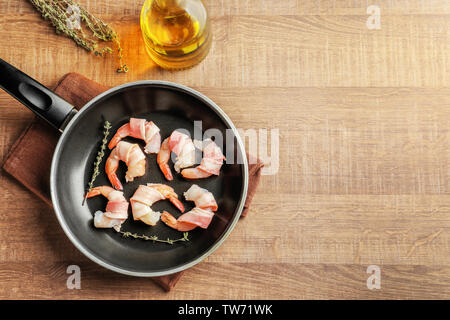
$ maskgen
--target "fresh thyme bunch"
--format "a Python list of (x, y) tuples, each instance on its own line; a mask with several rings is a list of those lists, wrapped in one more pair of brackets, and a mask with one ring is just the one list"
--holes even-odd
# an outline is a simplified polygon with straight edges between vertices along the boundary
[(185, 242), (189, 241), (188, 234), (188, 232), (184, 232), (182, 238), (176, 239), (173, 240), (168, 238), (169, 239), (163, 240), (165, 239), (159, 239), (157, 236), (153, 235), (154, 236), (139, 235), (135, 233), (120, 231), (118, 232), (121, 233), (124, 238), (128, 238), (131, 237), (136, 239), (140, 239), (148, 241), (159, 242), (170, 244), (172, 244), (176, 242)]
[[(122, 63), (122, 49), (116, 32), (109, 26), (101, 20), (93, 15), (73, 0), (29, 0), (40, 13), (45, 20), (49, 20), (56, 30), (57, 35), (62, 33), (71, 38), (81, 47), (90, 52), (94, 51), (95, 55), (103, 56), (106, 53), (111, 53), (114, 51), (109, 47), (104, 47), (98, 50), (98, 40), (106, 42), (112, 42), (117, 45), (119, 64), (118, 72), (128, 72), (128, 67)], [(82, 26), (82, 22), (87, 29), (90, 30), (89, 34), (85, 33)]]

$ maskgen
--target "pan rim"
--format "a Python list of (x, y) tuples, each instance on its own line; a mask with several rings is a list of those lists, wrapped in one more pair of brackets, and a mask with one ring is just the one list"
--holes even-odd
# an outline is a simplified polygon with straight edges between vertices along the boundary
[[(241, 215), (247, 195), (249, 178), (248, 173), (248, 164), (244, 146), (241, 138), (234, 124), (225, 112), (212, 100), (198, 91), (184, 85), (168, 81), (158, 80), (140, 80), (116, 86), (98, 95), (85, 104), (82, 109), (75, 114), (64, 129), (58, 141), (52, 158), (50, 174), (50, 192), (54, 211), (58, 221), (64, 232), (75, 247), (88, 258), (92, 261), (105, 268), (115, 272), (127, 275), (139, 277), (156, 277), (168, 275), (185, 270), (201, 262), (214, 252), (225, 240), (233, 230)], [(56, 173), (62, 146), (71, 128), (76, 124), (79, 117), (88, 110), (95, 105), (95, 103), (111, 93), (130, 87), (143, 86), (141, 85), (159, 86), (163, 86), (182, 91), (187, 93), (202, 101), (221, 117), (225, 123), (233, 132), (243, 160), (242, 172), (243, 182), (243, 187), (237, 208), (235, 211), (233, 219), (222, 234), (210, 248), (191, 261), (176, 267), (161, 271), (151, 271), (145, 272), (129, 270), (125, 268), (115, 266), (107, 261), (98, 257), (87, 249), (73, 232), (66, 222), (58, 201), (58, 197), (56, 193)]]

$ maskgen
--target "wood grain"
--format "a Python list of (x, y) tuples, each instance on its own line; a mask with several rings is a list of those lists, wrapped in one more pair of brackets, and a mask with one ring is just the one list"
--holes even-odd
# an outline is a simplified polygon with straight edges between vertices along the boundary
[[(450, 5), (444, 0), (377, 1), (381, 11), (381, 30), (367, 30), (366, 25), (368, 1), (341, 0), (303, 1), (225, 0), (207, 1), (213, 25), (214, 39), (211, 54), (199, 65), (183, 72), (169, 72), (156, 68), (146, 55), (140, 34), (138, 16), (143, 1), (129, 0), (114, 2), (103, 0), (79, 1), (87, 8), (112, 24), (121, 35), (126, 61), (132, 70), (126, 74), (115, 74), (116, 60), (97, 58), (78, 48), (68, 39), (57, 35), (38, 15), (27, 1), (0, 0), (0, 56), (50, 87), (66, 72), (76, 71), (107, 85), (145, 79), (161, 79), (178, 82), (200, 90), (219, 104), (240, 129), (279, 129), (280, 160), (278, 174), (264, 176), (248, 217), (240, 221), (227, 242), (205, 261), (188, 271), (172, 292), (165, 293), (150, 281), (119, 275), (99, 267), (80, 254), (64, 235), (50, 208), (4, 172), (0, 173), (1, 202), (0, 225), (0, 298), (127, 299), (248, 299), (413, 299), (450, 299), (450, 59)], [(0, 95), (0, 157), (4, 157), (33, 115), (2, 91)], [(69, 264), (78, 264), (82, 271), (82, 290), (68, 290), (66, 269)], [(381, 290), (368, 290), (366, 268), (373, 264), (381, 266)]]

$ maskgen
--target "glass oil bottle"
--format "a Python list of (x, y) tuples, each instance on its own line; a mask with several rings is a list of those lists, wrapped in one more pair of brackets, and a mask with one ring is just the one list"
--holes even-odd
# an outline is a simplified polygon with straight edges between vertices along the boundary
[(211, 45), (212, 37), (207, 11), (201, 0), (146, 0), (142, 8), (141, 15), (141, 27), (146, 49), (148, 53), (154, 62), (163, 68), (168, 69), (183, 69), (191, 67), (202, 61), (208, 53)]

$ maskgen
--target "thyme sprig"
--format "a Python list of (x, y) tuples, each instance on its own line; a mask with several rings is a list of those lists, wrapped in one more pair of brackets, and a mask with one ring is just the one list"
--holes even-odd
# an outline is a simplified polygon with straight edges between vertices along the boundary
[[(122, 50), (117, 33), (108, 25), (88, 11), (76, 2), (72, 0), (29, 0), (33, 5), (41, 14), (44, 19), (49, 21), (55, 28), (57, 34), (63, 33), (70, 38), (77, 44), (89, 52), (93, 52), (98, 56), (104, 56), (105, 53), (113, 53), (112, 49), (108, 47), (97, 49), (99, 44), (98, 40), (106, 42), (112, 42), (117, 46), (119, 65), (117, 72), (128, 72), (128, 66), (122, 62)], [(90, 32), (86, 33), (81, 26), (81, 22)], [(79, 23), (73, 23), (74, 19), (79, 19)]]
[(119, 232), (124, 238), (128, 238), (131, 237), (136, 239), (140, 239), (148, 241), (158, 242), (165, 243), (172, 245), (176, 242), (185, 242), (189, 241), (188, 234), (188, 232), (184, 232), (182, 238), (176, 239), (170, 239), (168, 238), (164, 240), (165, 239), (160, 239), (155, 235), (150, 236), (144, 235), (140, 235), (135, 233), (120, 231)]
[(106, 145), (107, 143), (107, 139), (110, 133), (110, 129), (112, 128), (111, 124), (109, 121), (105, 121), (104, 126), (103, 137), (101, 146), (97, 154), (96, 160), (94, 164), (94, 170), (90, 181), (88, 184), (88, 189), (84, 198), (83, 204), (83, 206), (86, 199), (88, 193), (92, 190), (95, 180), (100, 173), (100, 171), (99, 167), (105, 154)]

